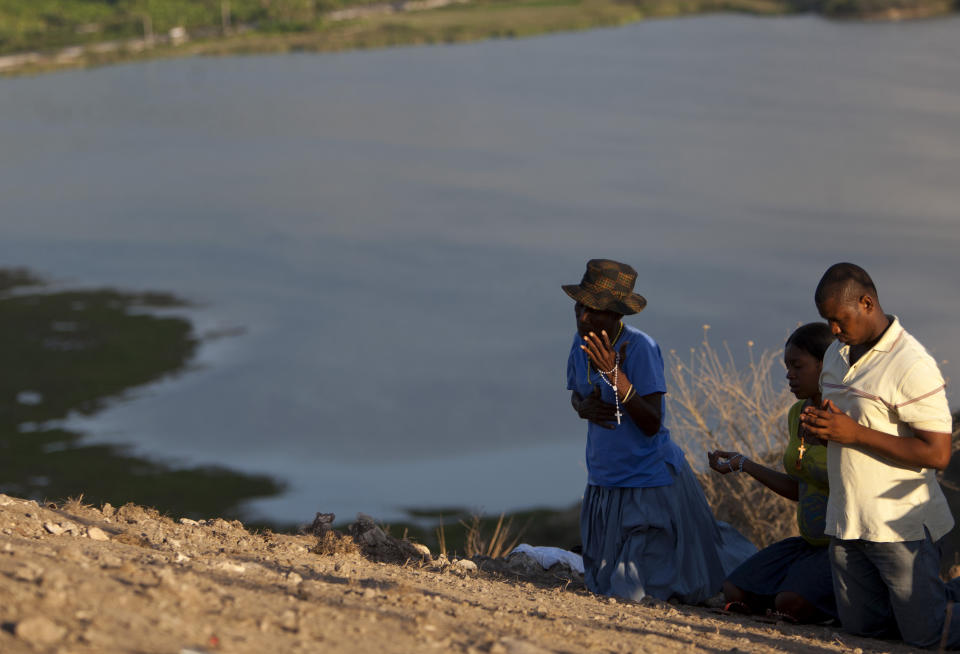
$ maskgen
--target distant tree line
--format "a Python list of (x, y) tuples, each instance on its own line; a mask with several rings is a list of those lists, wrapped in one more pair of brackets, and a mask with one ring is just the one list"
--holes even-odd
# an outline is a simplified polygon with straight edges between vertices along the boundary
[(0, 0), (0, 52), (12, 52), (55, 47), (114, 39), (132, 38), (165, 33), (175, 27), (184, 27), (189, 32), (213, 33), (241, 25), (251, 25), (260, 30), (296, 31), (312, 29), (323, 12), (346, 4), (362, 4), (368, 0), (231, 0)]
[[(162, 35), (175, 27), (183, 27), (193, 36), (212, 36), (241, 27), (251, 27), (259, 31), (308, 31), (320, 29), (324, 12), (343, 7), (376, 3), (390, 0), (0, 0), (0, 54), (61, 47), (110, 40)], [(779, 0), (785, 12), (815, 12), (838, 17), (855, 17), (897, 11), (908, 16), (940, 13), (960, 9), (960, 0)], [(664, 5), (676, 4), (677, 0), (624, 0), (648, 8)], [(703, 10), (716, 10), (717, 4), (706, 1)], [(475, 0), (490, 3), (499, 0)]]

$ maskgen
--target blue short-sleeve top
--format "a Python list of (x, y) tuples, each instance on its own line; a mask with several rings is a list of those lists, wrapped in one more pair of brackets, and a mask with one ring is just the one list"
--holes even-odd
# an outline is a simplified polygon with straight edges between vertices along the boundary
[[(649, 436), (638, 427), (622, 408), (621, 424), (610, 430), (588, 421), (586, 456), (589, 484), (606, 487), (651, 487), (672, 485), (672, 477), (666, 464), (678, 465), (683, 456), (682, 452), (670, 439), (670, 433), (666, 426), (666, 409), (661, 404), (661, 429), (653, 436)], [(658, 344), (644, 332), (625, 324), (613, 346), (617, 352), (625, 342), (626, 354), (621, 366), (639, 396), (666, 392), (663, 358)], [(583, 338), (577, 333), (570, 350), (567, 368), (567, 388), (585, 397), (599, 387), (603, 401), (614, 405), (614, 391), (601, 377), (582, 349)]]

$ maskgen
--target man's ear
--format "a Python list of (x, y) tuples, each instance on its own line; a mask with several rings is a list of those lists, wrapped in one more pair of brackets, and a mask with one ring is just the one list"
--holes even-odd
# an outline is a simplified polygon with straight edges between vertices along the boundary
[(865, 295), (861, 295), (858, 301), (861, 307), (861, 310), (866, 313), (871, 313), (876, 306), (876, 304), (871, 296), (867, 294), (863, 294)]

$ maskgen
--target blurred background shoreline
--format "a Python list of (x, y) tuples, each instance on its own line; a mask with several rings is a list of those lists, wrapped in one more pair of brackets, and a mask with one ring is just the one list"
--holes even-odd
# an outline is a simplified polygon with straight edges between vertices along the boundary
[(400, 0), (391, 3), (380, 0), (125, 0), (121, 2), (60, 3), (56, 0), (8, 0), (0, 10), (0, 74), (25, 74), (149, 59), (188, 56), (296, 52), (324, 52), (523, 37), (556, 32), (618, 26), (646, 19), (720, 13), (772, 16), (812, 14), (840, 20), (887, 21), (926, 19), (951, 15), (960, 7), (955, 0), (541, 0)]

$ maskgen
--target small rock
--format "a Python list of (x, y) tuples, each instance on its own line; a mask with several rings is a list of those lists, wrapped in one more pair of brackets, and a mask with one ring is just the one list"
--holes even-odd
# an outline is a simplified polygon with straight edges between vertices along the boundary
[(281, 628), (287, 631), (294, 632), (298, 631), (298, 616), (293, 610), (286, 610), (281, 617), (280, 622)]
[(172, 549), (177, 550), (181, 548), (181, 544), (178, 540), (167, 537), (164, 538), (164, 543), (170, 546)]
[(246, 569), (244, 565), (232, 563), (228, 561), (220, 561), (215, 567), (222, 570), (239, 574), (244, 572)]
[(160, 585), (161, 581), (160, 577), (152, 570), (140, 568), (131, 563), (129, 564), (124, 564), (120, 569), (116, 579), (121, 582), (132, 586), (155, 587)]
[(411, 547), (420, 553), (423, 557), (425, 559), (429, 561), (432, 557), (429, 548), (425, 545), (418, 543), (410, 543)]
[(51, 590), (45, 592), (43, 596), (43, 604), (51, 608), (51, 614), (66, 604), (68, 597), (68, 593), (63, 590)]
[(79, 563), (81, 566), (86, 567), (88, 563), (89, 558), (82, 548), (64, 548), (60, 553), (60, 555), (63, 559)]
[(191, 560), (191, 557), (187, 556), (178, 551), (173, 561), (177, 563), (182, 563)]
[(182, 524), (192, 526), (199, 526), (200, 522), (187, 518), (182, 518), (178, 521)]
[(98, 527), (93, 526), (88, 528), (87, 532), (87, 536), (92, 540), (99, 541), (109, 541), (110, 539), (108, 534), (104, 531)]
[(376, 525), (372, 517), (366, 514), (358, 513), (356, 521), (349, 529), (357, 541), (363, 545), (374, 548), (383, 546), (389, 544), (389, 539), (382, 529)]
[(291, 571), (284, 577), (288, 584), (296, 586), (302, 584), (303, 580), (302, 576), (295, 572)]
[(178, 582), (176, 574), (170, 567), (163, 567), (157, 571), (157, 575), (161, 583), (173, 587), (178, 587)]
[(459, 559), (453, 562), (453, 568), (465, 573), (468, 572), (474, 572), (477, 570), (477, 566), (472, 560), (466, 559)]
[(61, 640), (66, 634), (66, 630), (49, 619), (42, 616), (35, 616), (18, 622), (14, 632), (16, 636), (23, 640), (32, 644), (41, 646), (54, 644)]
[(108, 502), (103, 505), (101, 509), (101, 513), (106, 517), (112, 517), (115, 512), (115, 508)]
[(65, 530), (60, 526), (54, 523), (50, 522), (44, 522), (43, 526), (45, 530), (54, 535), (61, 535)]
[(6, 506), (14, 503), (15, 501), (14, 499), (4, 494), (0, 494), (0, 506)]
[(331, 530), (335, 517), (335, 513), (323, 513), (317, 512), (313, 522), (305, 531), (321, 539)]
[(543, 569), (538, 561), (524, 552), (512, 552), (506, 559), (507, 568), (512, 571), (521, 574), (535, 574), (542, 573)]
[(610, 604), (616, 604), (617, 602), (616, 598), (612, 597), (608, 597), (606, 601)]
[(74, 535), (80, 535), (81, 531), (80, 527), (74, 523), (69, 521), (60, 522), (64, 532)]
[(10, 543), (5, 543), (3, 547), (3, 551), (9, 553), (13, 554), (15, 551), (13, 547)]
[(15, 579), (28, 582), (36, 582), (43, 578), (43, 569), (29, 563), (18, 566), (13, 575)]
[(298, 596), (304, 599), (322, 599), (327, 591), (326, 586), (320, 582), (312, 580), (307, 580), (296, 586)]
[(122, 566), (123, 562), (121, 558), (115, 555), (111, 554), (104, 554), (100, 559), (101, 566), (106, 569), (119, 568)]

